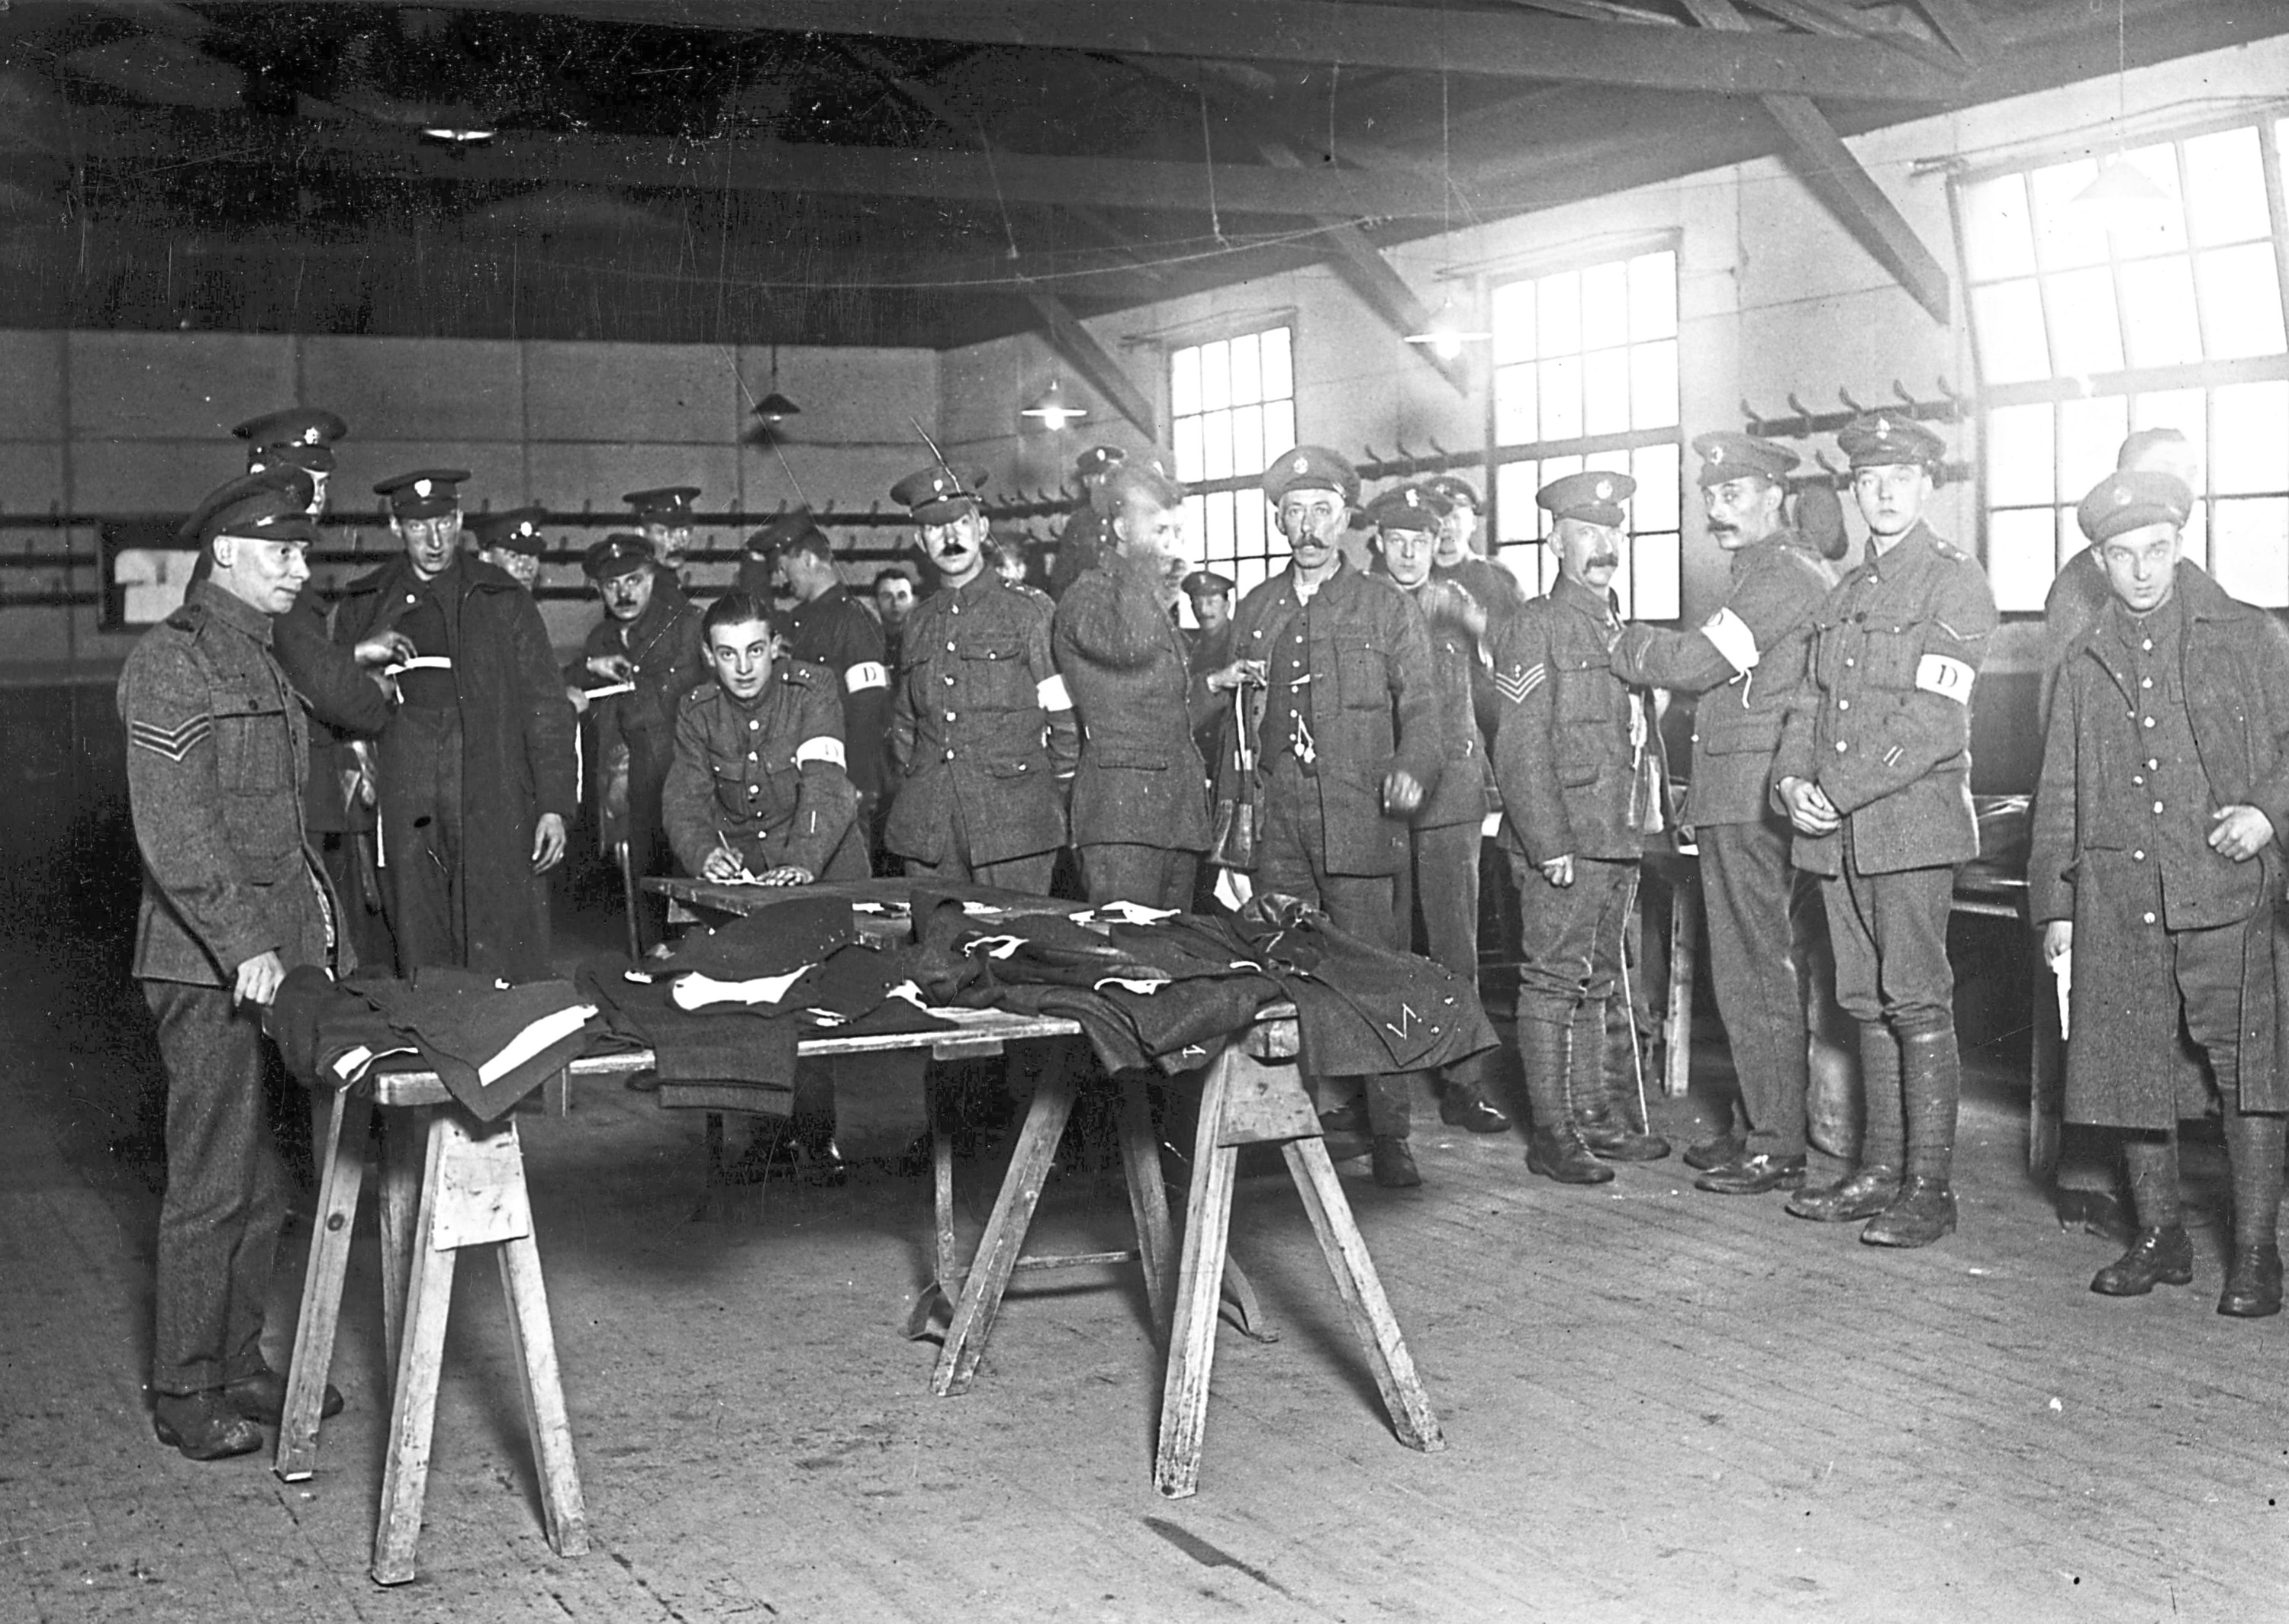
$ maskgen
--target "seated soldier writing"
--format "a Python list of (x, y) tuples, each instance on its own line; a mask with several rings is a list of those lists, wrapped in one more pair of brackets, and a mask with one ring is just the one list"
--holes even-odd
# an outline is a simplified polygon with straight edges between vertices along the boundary
[(701, 880), (782, 885), (866, 878), (869, 870), (864, 838), (855, 824), (856, 792), (847, 773), (840, 683), (834, 673), (808, 662), (776, 657), (764, 605), (749, 594), (735, 591), (716, 601), (704, 617), (705, 657), (715, 681), (688, 695), (677, 709), (674, 752), (664, 793), (663, 821), (679, 867)]

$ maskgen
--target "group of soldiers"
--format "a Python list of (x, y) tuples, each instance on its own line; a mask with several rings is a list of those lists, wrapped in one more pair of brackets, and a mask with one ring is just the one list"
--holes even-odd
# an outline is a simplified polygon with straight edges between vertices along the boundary
[[(831, 538), (800, 512), (752, 537), (736, 585), (701, 608), (683, 577), (695, 489), (633, 492), (633, 523), (584, 554), (603, 613), (576, 663), (560, 670), (530, 588), (545, 515), (520, 509), (464, 526), (460, 470), (419, 470), (379, 483), (402, 553), (323, 601), (303, 587), (341, 420), (299, 410), (241, 425), (250, 459), (185, 525), (202, 562), (184, 606), (137, 647), (118, 688), (146, 888), (136, 957), (170, 1079), (154, 1387), (160, 1437), (199, 1459), (252, 1449), (283, 1399), (258, 1341), (285, 1187), (260, 1110), (261, 1013), (292, 967), (459, 966), (518, 981), (550, 973), (546, 876), (564, 857), (580, 794), (579, 712), (594, 711), (602, 815), (630, 871), (787, 886), (886, 871), (1045, 893), (1069, 849), (1085, 896), (1178, 911), (1264, 894), (1302, 900), (1352, 936), (1477, 978), (1482, 837), (1495, 827), (1516, 895), (1517, 1026), (1533, 1173), (1584, 1186), (1670, 1150), (1646, 1119), (1629, 945), (1646, 843), (1689, 831), (1705, 878), (1714, 989), (1739, 1077), (1738, 1119), (1685, 1153), (1708, 1192), (1789, 1195), (1788, 1211), (1893, 1247), (1929, 1245), (1956, 1226), (1950, 1173), (1960, 1084), (1945, 937), (1955, 865), (1975, 855), (1968, 704), (1997, 616), (1981, 567), (1924, 524), (1945, 451), (1923, 423), (1876, 412), (1838, 434), (1869, 541), (1865, 562), (1836, 580), (1832, 486), (1791, 491), (1791, 450), (1734, 432), (1695, 440), (1709, 532), (1733, 560), (1723, 606), (1689, 631), (1623, 622), (1611, 585), (1628, 548), (1631, 477), (1591, 469), (1542, 487), (1557, 582), (1535, 598), (1479, 549), (1479, 493), (1448, 474), (1376, 493), (1336, 451), (1303, 445), (1272, 461), (1261, 482), (1288, 561), (1244, 597), (1186, 556), (1183, 490), (1158, 457), (1092, 451), (1048, 595), (998, 567), (979, 473), (938, 459), (895, 485), (932, 587), (886, 569), (865, 607), (846, 589)], [(2137, 1239), (2093, 1288), (2124, 1294), (2190, 1279), (2193, 1258), (2178, 1206), (2175, 1126), (2211, 1087), (2222, 1100), (2237, 1208), (2223, 1313), (2277, 1312), (2283, 1138), (2275, 930), (2289, 800), (2289, 641), (2180, 555), (2194, 497), (2168, 437), (2140, 436), (2079, 509), (2091, 549), (2061, 574), (2030, 888), (2047, 955), (2071, 983), (2069, 1116), (2110, 1133), (2085, 1158), (2103, 1174), (2124, 1142)], [(1846, 1176), (1806, 1188), (1807, 1034), (1798, 937), (1824, 914), (1840, 1007), (1856, 1023), (1866, 1126)], [(1450, 1124), (1503, 1132), (1482, 1058), (1442, 1075), (1312, 1079), (1330, 1134), (1357, 1134), (1382, 1185), (1415, 1186), (1409, 1101), (1427, 1081)], [(1687, 800), (1671, 806), (1656, 691), (1698, 696)], [(1355, 525), (1370, 532), (1366, 569), (1343, 545)]]

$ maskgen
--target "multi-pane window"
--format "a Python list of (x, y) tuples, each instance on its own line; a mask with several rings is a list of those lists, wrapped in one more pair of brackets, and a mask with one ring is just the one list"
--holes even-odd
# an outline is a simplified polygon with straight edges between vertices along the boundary
[(1494, 538), (1498, 554), (1533, 590), (1545, 589), (1558, 571), (1551, 549), (1535, 545), (1549, 533), (1549, 516), (1535, 503), (1535, 492), (1551, 480), (1585, 469), (1630, 474), (1638, 488), (1628, 507), (1629, 553), (1614, 583), (1627, 617), (1673, 620), (1680, 612), (1680, 448), (1676, 253), (1666, 248), (1501, 283), (1493, 291), (1494, 377), (1492, 418)]
[(1259, 478), (1269, 460), (1296, 445), (1291, 328), (1283, 325), (1176, 350), (1169, 354), (1170, 412), (1176, 477), (1192, 490), (1185, 504), (1186, 532), (1204, 564), (1234, 579), (1241, 595), (1272, 572), (1267, 506), (1259, 491)]
[(2156, 143), (2121, 155), (2161, 196), (2142, 207), (2081, 198), (2101, 169), (2090, 157), (1965, 178), (1956, 196), (1984, 417), (1982, 464), (1988, 572), (2006, 611), (2038, 611), (2058, 566), (2085, 544), (2073, 512), (2080, 498), (2114, 465), (2121, 439), (2133, 428), (2174, 427), (2189, 440), (2203, 471), (2196, 518), (2186, 531), (2187, 553), (2237, 597), (2271, 607), (2289, 607), (2289, 330), (2283, 291), (2285, 228), (2278, 164), (2289, 120), (2265, 119)]

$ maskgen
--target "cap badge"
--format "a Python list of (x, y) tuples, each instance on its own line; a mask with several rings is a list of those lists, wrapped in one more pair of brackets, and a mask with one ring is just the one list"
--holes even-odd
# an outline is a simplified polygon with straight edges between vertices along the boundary
[(2118, 506), (2128, 506), (2133, 499), (2133, 495), (2129, 490), (2118, 488), (2113, 493), (2115, 502)]
[(1609, 480), (1599, 480), (1594, 487), (1595, 497), (1600, 501), (1611, 500), (1613, 492), (1613, 485)]
[(1308, 458), (1298, 455), (1293, 461), (1291, 466), (1293, 473), (1299, 475), (1308, 474), (1310, 466)]
[(1712, 445), (1708, 455), (1708, 460), (1714, 464), (1722, 464), (1726, 458), (1726, 447), (1720, 442)]
[(1893, 432), (1888, 418), (1878, 416), (1874, 430), (1879, 438), (1889, 437)]
[(308, 426), (304, 430), (301, 438), (301, 442), (306, 445), (316, 445), (322, 442), (323, 436), (320, 429), (315, 426)]
[(417, 498), (427, 499), (432, 493), (432, 482), (427, 479), (419, 479), (412, 482), (413, 491)]

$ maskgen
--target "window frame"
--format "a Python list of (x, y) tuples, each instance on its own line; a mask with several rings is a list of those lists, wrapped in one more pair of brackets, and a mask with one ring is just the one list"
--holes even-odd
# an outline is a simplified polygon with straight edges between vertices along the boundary
[[(1195, 548), (1200, 567), (1231, 574), (1237, 584), (1236, 596), (1244, 596), (1256, 583), (1241, 565), (1263, 565), (1262, 580), (1284, 567), (1285, 550), (1272, 551), (1275, 532), (1266, 518), (1264, 538), (1243, 554), (1238, 531), (1240, 498), (1244, 493), (1260, 493), (1263, 469), (1212, 479), (1187, 479), (1180, 463), (1174, 471), (1186, 490), (1187, 536)], [(1298, 401), (1296, 366), (1302, 324), (1296, 312), (1291, 309), (1236, 315), (1228, 322), (1187, 326), (1181, 341), (1163, 341), (1160, 381), (1163, 391), (1171, 459), (1176, 458), (1178, 414), (1176, 409), (1175, 370), (1179, 354), (1284, 330), (1288, 336), (1288, 393), (1283, 396), (1260, 396), (1258, 400), (1284, 400), (1295, 419)], [(1235, 534), (1231, 557), (1212, 557), (1206, 519), (1207, 498), (1227, 494), (1234, 495)], [(1267, 436), (1264, 450), (1264, 463), (1305, 441), (1299, 422), (1288, 445), (1272, 445)], [(1189, 602), (1182, 607), (1183, 624), (1192, 625)], [(1184, 413), (1197, 418), (1206, 412)]]

